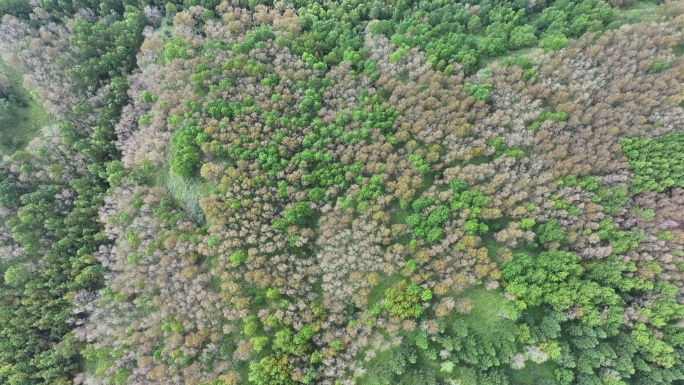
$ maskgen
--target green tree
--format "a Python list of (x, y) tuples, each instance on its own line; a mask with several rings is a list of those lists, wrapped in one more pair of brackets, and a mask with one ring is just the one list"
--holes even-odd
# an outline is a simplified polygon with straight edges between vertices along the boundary
[(425, 293), (414, 283), (407, 285), (406, 282), (402, 282), (398, 287), (388, 288), (385, 292), (385, 300), (384, 307), (392, 316), (396, 316), (402, 318), (418, 318), (423, 314), (424, 310), (420, 303), (422, 299), (421, 296), (427, 298), (426, 301), (431, 298), (431, 294)]
[(288, 356), (283, 354), (284, 355), (271, 355), (263, 358), (258, 362), (249, 365), (250, 370), (248, 377), (249, 382), (259, 385), (293, 385), (295, 384), (290, 375), (292, 368), (288, 361)]
[(565, 35), (561, 34), (553, 34), (546, 37), (540, 41), (539, 46), (546, 51), (557, 51), (567, 46), (568, 45), (568, 41)]
[(284, 217), (286, 221), (290, 224), (294, 224), (300, 226), (306, 226), (310, 217), (311, 217), (312, 213), (311, 207), (309, 203), (300, 201), (295, 203), (292, 208), (284, 212)]
[(510, 49), (518, 49), (533, 46), (537, 40), (534, 29), (532, 25), (526, 24), (528, 25), (519, 26), (515, 27), (511, 32), (508, 44)]
[(566, 237), (566, 233), (563, 229), (559, 223), (557, 219), (552, 219), (539, 226), (536, 233), (538, 238), (541, 243), (546, 244), (554, 242), (561, 242), (565, 241)]
[(137, 48), (142, 42), (142, 30), (147, 22), (143, 11), (138, 10), (130, 12), (125, 12), (122, 20), (111, 22), (103, 20), (91, 23), (83, 19), (77, 18), (70, 44), (79, 48), (82, 56), (81, 63), (71, 70), (71, 74), (81, 80), (86, 84), (94, 85), (99, 84), (104, 80), (118, 76), (122, 68), (127, 72), (131, 70), (135, 62), (135, 53)]

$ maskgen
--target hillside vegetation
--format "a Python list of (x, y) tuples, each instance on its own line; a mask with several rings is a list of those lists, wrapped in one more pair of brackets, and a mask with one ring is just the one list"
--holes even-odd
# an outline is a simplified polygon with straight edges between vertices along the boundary
[(684, 384), (684, 84), (684, 3), (609, 0), (559, 1), (259, 1), (37, 1), (0, 0), (0, 60), (0, 148), (6, 155), (0, 162), (0, 381), (12, 385), (54, 384), (275, 385), (313, 384), (608, 385)]

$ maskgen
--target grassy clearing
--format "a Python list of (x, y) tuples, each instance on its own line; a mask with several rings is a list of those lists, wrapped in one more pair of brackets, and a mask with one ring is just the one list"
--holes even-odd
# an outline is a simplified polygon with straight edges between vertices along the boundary
[(647, 1), (640, 1), (638, 2), (633, 2), (630, 6), (620, 9), (620, 15), (618, 16), (616, 25), (631, 24), (636, 23), (656, 21), (660, 18), (655, 12), (659, 5), (655, 2)]
[[(380, 363), (388, 363), (393, 353), (393, 349), (389, 349), (384, 351), (379, 352), (376, 356), (371, 362), (374, 365), (365, 365), (366, 371), (371, 371), (376, 370)], [(372, 376), (367, 373), (366, 374), (356, 379), (355, 385), (376, 385), (373, 380)]]
[(510, 375), (511, 385), (534, 385), (540, 383), (540, 380), (553, 381), (550, 383), (555, 383), (555, 378), (554, 371), (558, 366), (555, 362), (548, 361), (542, 364), (535, 364), (534, 362), (527, 360), (525, 368), (518, 370), (510, 370)]
[(463, 315), (453, 311), (448, 318), (448, 323), (454, 322), (456, 318), (460, 318), (464, 320), (475, 330), (485, 335), (491, 331), (499, 329), (503, 323), (512, 322), (499, 316), (499, 311), (503, 308), (506, 301), (503, 296), (501, 290), (486, 290), (482, 285), (477, 285), (468, 288), (457, 296), (456, 299), (469, 298), (473, 301), (473, 308), (470, 313)]
[(105, 348), (103, 349), (98, 349), (90, 348), (85, 350), (88, 351), (88, 358), (80, 356), (78, 362), (81, 369), (88, 373), (93, 373), (96, 378), (102, 378), (107, 369), (108, 369), (113, 365), (114, 359), (111, 355), (111, 350)]
[[(451, 314), (449, 322), (458, 317), (465, 320), (471, 328), (481, 335), (487, 335), (496, 331), (508, 329), (513, 326), (513, 321), (500, 317), (498, 313), (503, 308), (506, 301), (503, 296), (501, 290), (487, 290), (482, 286), (471, 286), (462, 293), (458, 295), (458, 298), (470, 298), (473, 302), (473, 309), (469, 314), (463, 315), (455, 312)], [(547, 362), (540, 365), (528, 360), (525, 368), (518, 370), (507, 369), (510, 375), (511, 385), (531, 385), (539, 383), (538, 381), (544, 379), (554, 381), (554, 370), (558, 367), (556, 363), (552, 362)]]
[(672, 53), (677, 57), (683, 56), (681, 55), (684, 54), (684, 44), (678, 44), (680, 45), (676, 45), (672, 50)]
[(168, 169), (159, 172), (161, 176), (158, 181), (158, 184), (166, 187), (167, 189), (186, 211), (191, 216), (200, 224), (204, 224), (206, 221), (203, 211), (199, 205), (199, 200), (204, 194), (204, 188), (198, 180), (180, 177), (172, 172)]
[(26, 107), (17, 107), (13, 109), (13, 117), (0, 124), (0, 155), (11, 154), (15, 151), (24, 147), (32, 139), (39, 134), (41, 128), (55, 123), (55, 119), (51, 116), (46, 111), (23, 86), (23, 76), (21, 72), (11, 67), (0, 60), (0, 72), (6, 75), (11, 83), (11, 87), (22, 102), (26, 103)]
[[(499, 62), (506, 59), (510, 59), (514, 58), (518, 56), (526, 56), (536, 52), (542, 52), (543, 50), (537, 47), (530, 47), (526, 48), (522, 48), (517, 50), (510, 50), (505, 53), (501, 55), (485, 58), (481, 60), (480, 68), (484, 68), (488, 67), (491, 63)], [(480, 164), (479, 162), (475, 164)]]
[(371, 289), (371, 291), (368, 297), (368, 307), (378, 303), (385, 298), (385, 293), (388, 288), (392, 287), (400, 282), (405, 279), (408, 281), (407, 278), (399, 274), (392, 275), (394, 276), (389, 276), (381, 275), (381, 278), (379, 284)]

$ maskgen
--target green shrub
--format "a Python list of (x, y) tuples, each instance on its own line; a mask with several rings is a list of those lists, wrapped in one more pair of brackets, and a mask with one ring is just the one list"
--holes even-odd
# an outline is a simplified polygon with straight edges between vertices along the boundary
[(233, 253), (229, 256), (229, 260), (235, 265), (240, 265), (245, 261), (247, 260), (248, 256), (244, 251), (237, 251)]
[(524, 218), (519, 221), (519, 225), (521, 229), (525, 230), (530, 229), (535, 226), (536, 222), (534, 218), (531, 218), (527, 217), (529, 218)]
[(465, 83), (465, 86), (468, 90), (469, 95), (471, 95), (477, 100), (485, 101), (485, 102), (489, 100), (491, 90), (492, 86), (491, 84), (479, 84)]
[(670, 65), (667, 63), (659, 60), (655, 60), (651, 65), (649, 68), (648, 73), (650, 74), (654, 74), (662, 72), (670, 68)]
[[(423, 314), (424, 310), (420, 303), (423, 291), (414, 283), (407, 285), (405, 281), (398, 286), (399, 287), (389, 288), (385, 291), (385, 300), (384, 307), (392, 316), (396, 316), (402, 318), (418, 318)], [(424, 297), (428, 297), (427, 293)]]
[(518, 26), (513, 29), (510, 35), (509, 41), (508, 43), (509, 49), (518, 49), (531, 46), (535, 44), (537, 40), (534, 29), (532, 25), (524, 25), (522, 26)]
[(305, 226), (312, 214), (311, 205), (307, 202), (299, 201), (294, 204), (292, 208), (284, 212), (284, 217), (286, 221), (290, 224), (301, 226)]
[(171, 163), (172, 170), (178, 175), (182, 177), (193, 177), (197, 175), (201, 167), (202, 163), (200, 154), (197, 149), (189, 147), (190, 148), (184, 148), (176, 152)]
[(554, 242), (563, 242), (566, 238), (566, 233), (560, 225), (557, 219), (552, 219), (547, 222), (539, 226), (537, 232), (537, 236), (540, 242), (546, 244)]
[(564, 48), (568, 45), (568, 41), (565, 35), (561, 34), (553, 34), (546, 37), (540, 41), (539, 46), (546, 51), (557, 51)]

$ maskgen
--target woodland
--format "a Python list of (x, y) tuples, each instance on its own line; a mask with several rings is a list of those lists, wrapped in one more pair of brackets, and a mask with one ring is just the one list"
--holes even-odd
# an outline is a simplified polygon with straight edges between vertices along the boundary
[(0, 0), (0, 383), (11, 385), (143, 385), (296, 385), (637, 385), (684, 384), (684, 2), (623, 0), (308, 0)]

